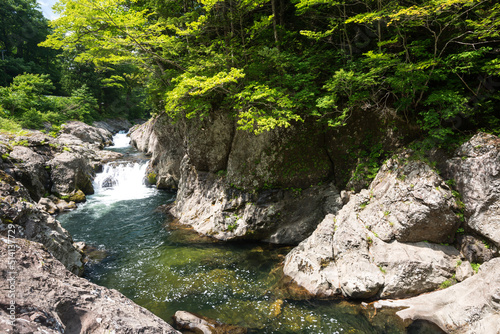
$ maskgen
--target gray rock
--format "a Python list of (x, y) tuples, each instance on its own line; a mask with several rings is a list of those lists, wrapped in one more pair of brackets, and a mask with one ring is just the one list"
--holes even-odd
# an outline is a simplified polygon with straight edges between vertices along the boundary
[(174, 321), (176, 327), (181, 329), (188, 330), (195, 333), (206, 334), (244, 334), (248, 331), (244, 328), (230, 325), (222, 324), (214, 320), (206, 318), (207, 317), (198, 316), (189, 312), (183, 311), (177, 311), (173, 317)]
[(498, 248), (500, 245), (500, 138), (486, 133), (478, 133), (458, 149), (454, 157), (447, 162), (447, 173), (449, 177), (455, 180), (457, 189), (462, 196), (465, 207), (466, 224), (469, 228), (492, 241)]
[[(101, 148), (107, 145), (112, 145), (112, 133), (106, 129), (93, 127), (86, 124), (82, 122), (76, 121), (71, 121), (64, 124), (61, 129), (61, 134), (68, 134), (79, 139), (81, 142), (97, 145)], [(60, 140), (65, 141), (60, 138), (59, 138)]]
[(297, 244), (311, 234), (328, 210), (338, 210), (342, 204), (337, 189), (332, 185), (324, 185), (309, 188), (299, 192), (272, 189), (251, 193), (236, 189), (227, 184), (223, 176), (218, 176), (212, 173), (197, 171), (186, 156), (182, 164), (180, 186), (177, 196), (176, 206), (170, 211), (183, 224), (191, 225), (197, 232), (223, 240), (239, 238), (262, 240), (283, 244)]
[(97, 128), (101, 128), (106, 130), (113, 134), (117, 133), (121, 131), (128, 131), (132, 126), (132, 125), (129, 120), (123, 119), (107, 119), (107, 120), (95, 122), (92, 125)]
[[(455, 232), (457, 219), (452, 210), (454, 203), (448, 190), (441, 188), (442, 180), (429, 168), (419, 162), (411, 161), (404, 165), (395, 166), (396, 160), (391, 160), (380, 171), (369, 190), (363, 190), (358, 194), (350, 195), (346, 205), (334, 216), (327, 216), (309, 238), (304, 241), (287, 255), (284, 266), (284, 273), (316, 296), (333, 296), (340, 293), (349, 298), (367, 299), (376, 297), (385, 298), (412, 296), (438, 288), (443, 282), (452, 278), (460, 255), (454, 247), (438, 245), (426, 242), (408, 243), (408, 241), (427, 239), (441, 241)], [(406, 178), (397, 177), (405, 172)]]
[(442, 178), (424, 162), (409, 159), (403, 155), (396, 158), (391, 158), (382, 166), (374, 180), (370, 185), (368, 198), (361, 205), (366, 206), (359, 214), (359, 219), (379, 236), (383, 241), (397, 240), (401, 242), (410, 242), (429, 241), (437, 243), (449, 243), (453, 241), (454, 234), (459, 224), (459, 220), (455, 213), (457, 207), (451, 191)]
[(457, 238), (457, 243), (460, 250), (463, 256), (471, 263), (481, 263), (486, 262), (493, 258), (494, 254), (491, 248), (492, 247), (488, 248), (484, 242), (480, 239), (472, 235), (459, 235)]
[(396, 241), (390, 243), (386, 243), (377, 238), (374, 238), (373, 247), (369, 250), (373, 255), (374, 262), (378, 267), (384, 273), (385, 283), (380, 295), (381, 298), (401, 298), (409, 296), (413, 296), (425, 292), (432, 291), (440, 287), (442, 283), (452, 278), (460, 259), (460, 254), (454, 247), (423, 242), (408, 244), (400, 243)]
[(50, 214), (54, 214), (60, 211), (59, 210), (59, 209), (53, 201), (48, 198), (41, 198), (38, 203), (42, 208), (42, 209)]
[[(42, 245), (22, 239), (17, 239), (15, 253), (17, 262), (15, 267), (16, 309), (16, 333), (117, 333), (148, 333), (181, 334), (164, 321), (145, 309), (137, 305), (116, 290), (108, 289), (89, 282), (70, 273), (51, 254), (44, 250)], [(13, 330), (10, 324), (8, 315), (2, 306), (0, 313), (0, 332), (7, 333)], [(0, 271), (4, 277), (11, 278), (11, 270), (8, 266), (6, 255), (0, 262)], [(10, 305), (9, 293), (0, 293), (0, 305)], [(0, 241), (1, 254), (7, 254), (8, 245), (3, 237)]]
[(63, 195), (67, 195), (77, 189), (81, 190), (86, 194), (93, 194), (94, 192), (92, 181), (94, 172), (94, 168), (90, 164), (89, 160), (79, 153), (71, 152), (63, 152), (56, 155), (49, 163), (51, 167), (51, 177), (53, 184), (51, 190), (52, 193)]
[(379, 301), (374, 304), (376, 308), (388, 307), (393, 308), (403, 308), (396, 313), (399, 317), (408, 322), (423, 320), (434, 323), (447, 333), (462, 334), (468, 333), (497, 334), (500, 322), (500, 258), (495, 258), (481, 266), (479, 273), (461, 282), (446, 289), (408, 299)]
[(47, 157), (37, 153), (29, 147), (21, 146), (14, 146), (12, 151), (10, 153), (10, 158), (15, 162), (14, 173), (15, 178), (19, 180), (28, 190), (32, 198), (36, 201), (40, 199), (45, 194), (46, 190), (49, 186), (49, 174), (46, 168)]
[(471, 265), (468, 261), (463, 261), (457, 266), (456, 273), (456, 277), (455, 277), (458, 282), (461, 282), (475, 274), (473, 269)]
[(0, 170), (0, 215), (1, 219), (0, 230), (5, 232), (9, 227), (15, 232), (15, 236), (42, 243), (68, 270), (76, 274), (81, 274), (83, 271), (82, 254), (74, 248), (72, 239), (69, 233), (62, 227), (58, 221), (30, 201), (28, 192), (23, 185), (16, 181), (6, 173)]
[(286, 256), (284, 263), (284, 274), (291, 277), (301, 286), (305, 288), (314, 295), (320, 297), (329, 297), (341, 294), (340, 283), (338, 275), (338, 270), (334, 261), (333, 242), (333, 237), (335, 230), (334, 214), (328, 214), (318, 226), (312, 235), (297, 246)]

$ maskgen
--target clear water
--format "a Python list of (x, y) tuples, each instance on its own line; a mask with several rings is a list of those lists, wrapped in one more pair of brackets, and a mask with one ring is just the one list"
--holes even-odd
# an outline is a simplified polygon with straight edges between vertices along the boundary
[[(280, 280), (280, 263), (289, 248), (252, 243), (218, 243), (207, 238), (203, 238), (183, 228), (172, 228), (167, 225), (165, 215), (158, 211), (157, 207), (175, 200), (175, 194), (144, 186), (143, 181), (146, 164), (127, 147), (121, 147), (120, 151), (134, 157), (127, 165), (113, 164), (106, 166), (103, 171), (95, 180), (96, 194), (88, 197), (88, 201), (77, 209), (58, 217), (64, 227), (70, 231), (76, 241), (84, 241), (101, 251), (101, 261), (87, 262), (86, 277), (95, 283), (118, 290), (133, 300), (169, 322), (178, 309), (200, 314), (226, 323), (248, 327), (250, 333), (325, 333), (402, 333), (389, 317), (370, 319), (374, 313), (345, 302), (293, 300)], [(106, 178), (112, 178), (113, 182), (105, 182)]]

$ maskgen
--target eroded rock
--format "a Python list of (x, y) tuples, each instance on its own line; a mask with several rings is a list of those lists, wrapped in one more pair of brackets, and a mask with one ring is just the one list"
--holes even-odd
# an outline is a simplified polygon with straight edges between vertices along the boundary
[(467, 279), (446, 289), (415, 297), (409, 299), (380, 301), (375, 303), (376, 307), (404, 308), (396, 313), (402, 320), (410, 321), (425, 320), (434, 323), (447, 333), (462, 334), (468, 333), (497, 334), (500, 322), (500, 258), (495, 258), (482, 265), (478, 274)]
[[(17, 239), (15, 252), (16, 264), (15, 268), (16, 306), (16, 311), (15, 333), (148, 333), (181, 334), (164, 321), (142, 307), (137, 305), (117, 291), (105, 288), (94, 284), (85, 279), (77, 277), (65, 269), (51, 254), (44, 250), (42, 245), (22, 239)], [(7, 286), (2, 285), (2, 293), (0, 293), (0, 332), (7, 333), (13, 329), (8, 321), (9, 317), (7, 307), (10, 303)], [(7, 256), (0, 258), (0, 270), (2, 277), (11, 278), (12, 269), (8, 267)], [(7, 239), (1, 238), (0, 243), (1, 254), (7, 254)]]
[(0, 225), (0, 230), (4, 235), (9, 228), (14, 231), (16, 237), (23, 238), (42, 243), (67, 269), (76, 274), (81, 274), (83, 270), (82, 254), (73, 246), (73, 241), (70, 235), (60, 224), (60, 223), (34, 203), (31, 202), (27, 191), (22, 184), (14, 180), (11, 176), (0, 170), (0, 215), (2, 223)]
[(195, 333), (200, 334), (243, 334), (248, 333), (246, 329), (241, 327), (223, 324), (211, 319), (184, 311), (177, 311), (173, 317), (174, 319), (175, 326), (180, 329), (188, 330)]
[(186, 156), (183, 160), (181, 186), (177, 194), (176, 206), (171, 210), (172, 214), (178, 218), (181, 223), (191, 225), (197, 232), (223, 240), (242, 238), (268, 241), (273, 243), (290, 244), (297, 244), (311, 233), (327, 212), (336, 212), (341, 206), (341, 201), (337, 189), (332, 185), (324, 185), (310, 188), (297, 192), (290, 190), (271, 189), (253, 193), (246, 192), (235, 188), (228, 185), (223, 176), (219, 176), (212, 173), (197, 171)]
[[(381, 169), (369, 189), (354, 195), (350, 195), (347, 204), (334, 216), (327, 216), (309, 238), (304, 241), (287, 255), (284, 267), (284, 273), (317, 296), (332, 296), (340, 294), (350, 298), (368, 299), (412, 296), (439, 288), (444, 281), (451, 279), (460, 258), (459, 252), (453, 246), (444, 246), (422, 241), (432, 240), (438, 242), (452, 239), (459, 221), (454, 213), (455, 203), (449, 190), (445, 188), (441, 178), (426, 165), (417, 161), (408, 161), (404, 164), (396, 165), (400, 160), (390, 160)], [(403, 179), (400, 175), (407, 175)]]

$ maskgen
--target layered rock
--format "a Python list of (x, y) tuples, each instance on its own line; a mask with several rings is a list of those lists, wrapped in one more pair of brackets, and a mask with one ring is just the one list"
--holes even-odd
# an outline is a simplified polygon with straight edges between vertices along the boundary
[(455, 181), (457, 189), (461, 195), (465, 207), (466, 227), (475, 233), (480, 235), (488, 240), (498, 247), (500, 247), (500, 138), (495, 136), (483, 133), (478, 133), (457, 150), (454, 157), (447, 161), (447, 176)]
[(287, 255), (284, 267), (284, 273), (317, 296), (332, 296), (341, 294), (347, 297), (364, 299), (377, 297), (382, 298), (411, 296), (438, 288), (443, 282), (451, 278), (460, 259), (459, 252), (453, 247), (428, 243), (428, 241), (439, 242), (448, 242), (452, 240), (459, 222), (454, 211), (456, 206), (451, 193), (437, 173), (424, 163), (399, 157), (390, 160), (382, 167), (369, 189), (351, 196), (350, 200), (335, 216), (331, 215), (327, 216), (310, 237), (304, 241)]
[(66, 144), (74, 144), (79, 145), (82, 143), (80, 142), (96, 145), (100, 148), (112, 144), (112, 133), (106, 129), (94, 127), (88, 125), (82, 122), (76, 121), (71, 121), (64, 124), (61, 128), (61, 132), (58, 138), (59, 142)]
[(22, 184), (13, 179), (11, 176), (0, 170), (0, 215), (1, 219), (0, 230), (4, 235), (9, 228), (15, 236), (42, 243), (68, 270), (76, 274), (81, 274), (83, 270), (82, 254), (73, 246), (73, 242), (69, 233), (61, 226), (59, 222), (31, 201), (29, 194)]
[(500, 322), (500, 258), (495, 258), (481, 266), (478, 274), (471, 277), (458, 284), (445, 289), (409, 299), (380, 301), (374, 304), (376, 308), (387, 307), (400, 309), (396, 314), (407, 322), (423, 320), (436, 324), (447, 333), (459, 334), (466, 333), (497, 334)]
[[(15, 290), (10, 290), (9, 286), (2, 285), (0, 296), (0, 332), (7, 333), (12, 331), (16, 333), (155, 333), (179, 333), (168, 324), (147, 310), (137, 305), (117, 291), (105, 288), (89, 282), (70, 273), (51, 254), (44, 250), (42, 245), (22, 239), (15, 239), (15, 250), (8, 248), (7, 239), (1, 238), (0, 243), (1, 254), (7, 254), (7, 250), (12, 251), (16, 261), (13, 265), (7, 261), (7, 256), (3, 256), (0, 260), (0, 270), (3, 277), (14, 283)], [(10, 322), (10, 313), (11, 301), (15, 302), (15, 316), (14, 329)], [(15, 294), (15, 298), (10, 298), (11, 292)]]

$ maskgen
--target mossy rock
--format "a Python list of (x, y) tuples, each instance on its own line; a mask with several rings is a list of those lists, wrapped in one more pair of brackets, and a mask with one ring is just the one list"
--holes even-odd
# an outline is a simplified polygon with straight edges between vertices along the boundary
[(68, 195), (67, 200), (70, 201), (77, 203), (85, 202), (86, 200), (86, 196), (82, 190), (77, 190)]

